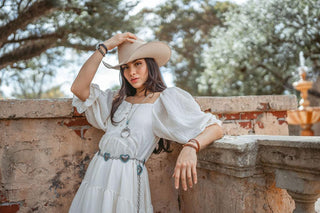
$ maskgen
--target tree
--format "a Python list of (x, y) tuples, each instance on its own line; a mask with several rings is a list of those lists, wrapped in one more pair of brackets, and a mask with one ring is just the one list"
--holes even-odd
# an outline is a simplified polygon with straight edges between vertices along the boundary
[[(151, 10), (144, 10), (143, 13), (148, 26), (153, 30), (155, 30), (155, 35), (157, 39), (169, 42), (170, 45), (174, 51), (171, 60), (167, 67), (169, 67), (175, 76), (175, 85), (188, 91), (194, 95), (205, 94), (210, 95), (211, 90), (207, 90), (206, 93), (199, 93), (198, 88), (198, 83), (195, 81), (204, 70), (203, 59), (201, 54), (204, 49), (208, 48), (209, 44), (210, 32), (214, 27), (222, 24), (220, 18), (222, 13), (235, 6), (227, 2), (219, 2), (207, 0), (202, 1), (192, 0), (168, 0), (163, 5)], [(146, 17), (152, 13), (153, 17), (151, 20)]]
[(286, 92), (293, 92), (291, 84), (298, 78), (297, 69), (299, 65), (299, 52), (303, 50), (307, 64), (311, 69), (309, 77), (313, 76), (313, 79), (319, 79), (320, 67), (320, 21), (320, 0), (271, 0), (267, 1), (259, 0), (250, 0), (245, 4), (226, 13), (225, 18), (224, 26), (214, 28), (211, 33), (211, 47), (204, 53), (206, 70), (198, 80), (200, 90), (205, 91), (209, 90), (218, 95), (249, 95), (272, 94), (282, 94)]
[(128, 17), (128, 12), (135, 5), (126, 4), (121, 0), (111, 0), (106, 3), (101, 0), (90, 0), (86, 1), (74, 0), (63, 1), (41, 0), (4, 0), (2, 2), (0, 15), (1, 19), (0, 36), (0, 45), (1, 49), (0, 64), (0, 69), (13, 64), (18, 61), (27, 60), (39, 55), (49, 49), (55, 47), (68, 47), (80, 50), (93, 50), (97, 41), (104, 40), (112, 35), (112, 33), (122, 30), (133, 30), (132, 23)]
[[(31, 68), (35, 73), (39, 70), (45, 71), (47, 75), (54, 75), (54, 69), (61, 66), (67, 62), (64, 57), (67, 50), (72, 54), (75, 54), (72, 50), (81, 51), (87, 51), (94, 50), (96, 43), (110, 37), (114, 33), (121, 31), (133, 31), (134, 19), (130, 19), (128, 12), (137, 4), (122, 0), (110, 0), (106, 2), (102, 0), (70, 0), (66, 1), (52, 0), (3, 0), (0, 4), (0, 72), (10, 72), (10, 75), (2, 75), (0, 81), (0, 85), (5, 81), (10, 81), (17, 76), (21, 79), (27, 77), (21, 73)], [(42, 61), (43, 58), (51, 58), (55, 66), (49, 66)], [(6, 76), (5, 80), (2, 76)]]
[[(52, 98), (60, 98), (66, 96), (61, 90), (62, 84), (56, 85), (52, 80), (56, 73), (52, 73), (54, 65), (49, 65), (54, 63), (55, 58), (44, 58), (45, 55), (41, 55), (41, 59), (37, 63), (33, 63), (33, 61), (29, 61), (25, 66), (30, 68), (23, 71), (19, 73), (15, 73), (11, 75), (9, 70), (6, 74), (10, 76), (10, 86), (15, 91), (10, 95), (16, 98), (23, 99), (29, 99)], [(47, 66), (41, 65), (41, 63), (48, 64)]]
[[(56, 64), (60, 64), (62, 67), (68, 63), (66, 60), (61, 61), (59, 56), (61, 56), (61, 51), (54, 51), (54, 49), (49, 49), (51, 50), (47, 50), (48, 54), (42, 54), (36, 59), (38, 60), (33, 59), (25, 61), (19, 62), (20, 66), (24, 65), (22, 66), (26, 68), (7, 69), (3, 74), (2, 78), (7, 79), (5, 82), (6, 85), (12, 87), (14, 92), (10, 95), (16, 98), (25, 99), (38, 98), (42, 98), (46, 90), (54, 89), (56, 85), (52, 80), (56, 74), (57, 69)], [(57, 98), (62, 96), (52, 96), (52, 98)]]
[(63, 85), (59, 84), (61, 85), (56, 85), (47, 90), (44, 91), (40, 93), (37, 91), (26, 91), (22, 90), (22, 92), (14, 92), (12, 95), (17, 98), (20, 99), (46, 99), (57, 98), (61, 98), (65, 97), (65, 95), (61, 90), (61, 86)]

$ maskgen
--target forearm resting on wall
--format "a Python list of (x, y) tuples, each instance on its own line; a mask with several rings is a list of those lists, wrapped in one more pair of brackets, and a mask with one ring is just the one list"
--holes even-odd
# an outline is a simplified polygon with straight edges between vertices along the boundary
[(223, 131), (222, 127), (217, 124), (213, 124), (213, 125), (208, 126), (204, 131), (195, 138), (196, 139), (199, 141), (200, 145), (200, 150), (206, 147), (216, 140), (217, 140), (223, 137)]

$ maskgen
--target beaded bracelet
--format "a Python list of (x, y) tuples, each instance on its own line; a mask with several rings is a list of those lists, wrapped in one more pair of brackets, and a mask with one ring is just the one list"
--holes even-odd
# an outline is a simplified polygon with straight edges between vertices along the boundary
[(103, 44), (105, 43), (99, 43), (98, 46), (100, 47), (101, 46), (105, 49), (106, 53), (105, 54), (109, 53), (108, 52), (108, 48)]
[[(97, 49), (103, 56), (103, 58), (108, 51), (107, 47), (102, 43), (98, 43), (96, 47), (96, 51)], [(104, 53), (104, 51), (99, 47), (101, 46), (105, 49), (106, 53)]]
[(192, 139), (191, 139), (187, 142), (196, 143), (197, 145), (198, 150), (200, 150), (200, 144), (198, 140), (194, 138)]
[(197, 154), (199, 152), (198, 148), (193, 144), (191, 143), (187, 143), (183, 145), (183, 147), (188, 146), (194, 148), (196, 151)]

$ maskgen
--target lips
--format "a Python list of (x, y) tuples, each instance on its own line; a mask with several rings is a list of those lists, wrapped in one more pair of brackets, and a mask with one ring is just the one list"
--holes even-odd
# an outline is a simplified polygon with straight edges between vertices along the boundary
[(133, 83), (137, 82), (138, 80), (138, 78), (132, 78), (131, 81)]

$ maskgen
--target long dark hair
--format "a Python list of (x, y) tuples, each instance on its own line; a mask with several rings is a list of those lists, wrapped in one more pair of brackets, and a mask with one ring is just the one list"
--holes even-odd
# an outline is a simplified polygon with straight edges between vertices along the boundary
[[(144, 58), (146, 62), (148, 70), (148, 77), (145, 83), (144, 82), (145, 90), (144, 88), (145, 96), (147, 95), (147, 91), (154, 92), (161, 92), (167, 88), (162, 78), (159, 67), (155, 60), (152, 58)], [(124, 76), (124, 72), (121, 66), (120, 69), (121, 83), (121, 87), (118, 93), (115, 97), (112, 103), (111, 114), (110, 112), (111, 123), (116, 126), (119, 122), (114, 121), (114, 115), (116, 111), (120, 105), (124, 100), (125, 96), (134, 96), (136, 93), (136, 89), (128, 82)], [(173, 151), (168, 149), (170, 149), (170, 142), (166, 141), (161, 138), (158, 143), (157, 147), (154, 149), (153, 153), (157, 154), (161, 153), (161, 151), (167, 152), (171, 152)]]

